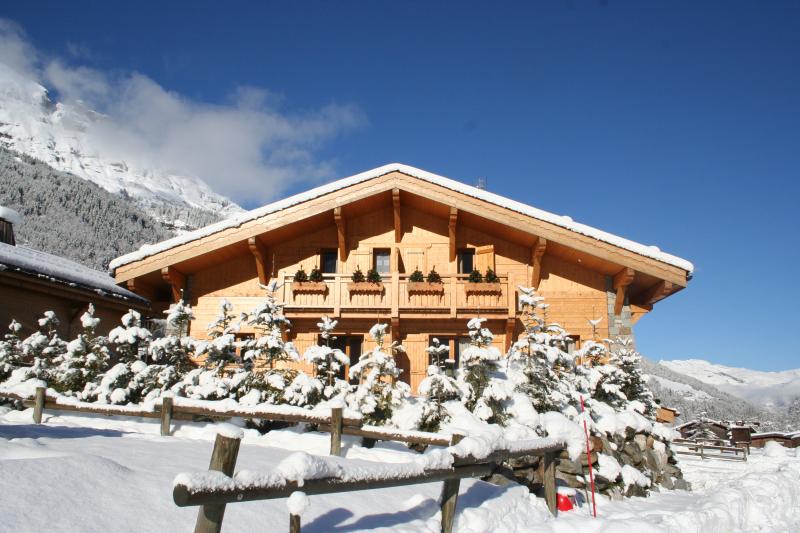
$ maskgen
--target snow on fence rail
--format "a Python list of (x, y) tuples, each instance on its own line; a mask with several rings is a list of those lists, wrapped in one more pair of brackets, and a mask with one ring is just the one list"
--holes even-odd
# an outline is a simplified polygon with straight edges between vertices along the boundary
[(0, 390), (0, 397), (21, 401), (25, 407), (33, 407), (33, 421), (41, 424), (43, 412), (47, 410), (69, 411), (110, 416), (123, 416), (161, 419), (161, 436), (170, 436), (172, 419), (192, 420), (196, 415), (220, 419), (245, 418), (296, 423), (306, 423), (318, 425), (320, 430), (331, 433), (331, 453), (338, 456), (341, 451), (341, 435), (359, 436), (372, 441), (381, 440), (423, 445), (448, 446), (454, 443), (454, 439), (461, 436), (363, 425), (361, 419), (345, 417), (341, 407), (334, 407), (327, 411), (317, 410), (311, 411), (299, 407), (280, 405), (242, 406), (232, 401), (208, 401), (166, 396), (154, 402), (130, 406), (111, 405), (82, 402), (70, 397), (46, 395), (46, 387), (37, 387), (33, 396)]
[[(673, 439), (672, 444), (675, 448), (675, 453), (685, 455), (698, 456), (702, 459), (717, 459), (747, 461), (748, 449), (743, 446), (722, 446), (705, 444), (701, 442), (683, 439)], [(732, 455), (725, 452), (732, 452)]]
[(433, 450), (411, 462), (392, 464), (378, 463), (367, 465), (344, 459), (331, 459), (298, 452), (281, 461), (273, 470), (265, 472), (240, 471), (233, 475), (242, 433), (223, 431), (217, 435), (208, 471), (178, 474), (173, 483), (173, 500), (179, 507), (200, 506), (195, 527), (195, 533), (215, 533), (220, 532), (226, 505), (232, 503), (290, 497), (289, 504), (290, 515), (289, 524), (290, 533), (300, 533), (300, 512), (292, 500), (297, 496), (304, 500), (306, 495), (314, 495), (358, 491), (443, 481), (441, 501), (441, 532), (448, 533), (452, 531), (461, 478), (488, 476), (493, 472), (497, 463), (513, 458), (528, 456), (542, 456), (545, 500), (552, 514), (557, 516), (555, 474), (556, 457), (565, 447), (565, 443), (546, 438), (516, 443), (506, 449), (494, 450), (481, 457), (460, 453), (464, 448), (458, 446), (461, 436), (454, 438), (455, 444), (446, 450)]

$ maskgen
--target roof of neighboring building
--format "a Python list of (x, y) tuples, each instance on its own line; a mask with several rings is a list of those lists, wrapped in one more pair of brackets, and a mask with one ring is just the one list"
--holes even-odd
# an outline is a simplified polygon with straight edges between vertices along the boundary
[(138, 261), (159, 253), (222, 231), (236, 227), (264, 216), (368, 180), (380, 177), (392, 172), (399, 172), (440, 186), (561, 227), (655, 260), (677, 267), (691, 274), (694, 268), (692, 263), (679, 257), (662, 252), (655, 246), (647, 246), (574, 221), (568, 216), (557, 215), (454, 180), (413, 167), (397, 163), (392, 163), (333, 182), (244, 213), (197, 230), (151, 245), (144, 246), (137, 251), (119, 257), (110, 262), (109, 268), (113, 270), (121, 266)]
[(73, 288), (81, 289), (93, 292), (100, 296), (107, 296), (130, 302), (147, 305), (148, 300), (117, 285), (114, 279), (105, 273), (90, 268), (65, 258), (24, 247), (0, 243), (0, 272), (7, 271), (19, 273), (28, 276)]

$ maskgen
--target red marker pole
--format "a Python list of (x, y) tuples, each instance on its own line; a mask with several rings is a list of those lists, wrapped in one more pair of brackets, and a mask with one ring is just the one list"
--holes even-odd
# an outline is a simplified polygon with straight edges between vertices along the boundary
[(593, 477), (593, 473), (591, 457), (591, 452), (588, 429), (586, 421), (583, 395), (581, 397), (581, 409), (584, 416), (583, 423), (586, 439), (587, 457), (587, 461), (589, 468), (589, 473), (592, 496), (592, 505), (593, 517), (597, 517), (596, 511), (595, 488)]

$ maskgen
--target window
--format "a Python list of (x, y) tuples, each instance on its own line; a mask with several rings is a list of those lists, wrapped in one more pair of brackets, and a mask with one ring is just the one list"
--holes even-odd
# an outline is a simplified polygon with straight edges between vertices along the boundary
[[(341, 335), (331, 339), (329, 344), (331, 348), (336, 348), (345, 353), (349, 360), (349, 364), (340, 368), (337, 377), (347, 381), (352, 384), (358, 384), (358, 378), (349, 378), (349, 369), (358, 362), (361, 356), (361, 349), (363, 342), (363, 336), (355, 336), (351, 335), (347, 336)], [(322, 346), (327, 345), (328, 342), (320, 336), (318, 338), (318, 344)]]
[(321, 251), (321, 263), (320, 268), (324, 274), (335, 274), (337, 271), (337, 249), (325, 249)]
[(458, 273), (463, 274), (468, 274), (472, 272), (474, 268), (474, 263), (475, 249), (463, 249), (458, 251), (457, 257), (458, 267)]
[(390, 272), (390, 249), (375, 249), (373, 252), (373, 268), (382, 274)]
[(566, 340), (567, 344), (567, 351), (570, 355), (576, 350), (580, 349), (580, 335), (568, 335)]
[[(445, 363), (445, 367), (449, 372), (459, 367), (460, 361), (460, 355), (470, 344), (470, 338), (465, 336), (460, 336), (456, 337), (452, 336), (430, 335), (428, 346), (434, 346), (433, 338), (439, 339), (440, 345), (447, 346), (448, 350), (441, 362)], [(436, 364), (432, 355), (429, 355), (429, 364)]]

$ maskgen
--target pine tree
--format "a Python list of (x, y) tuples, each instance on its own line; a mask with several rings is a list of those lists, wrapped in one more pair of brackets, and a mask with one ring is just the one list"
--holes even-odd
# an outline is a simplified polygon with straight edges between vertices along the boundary
[(205, 366), (214, 370), (218, 375), (222, 374), (226, 366), (236, 361), (236, 340), (235, 335), (239, 330), (239, 323), (234, 323), (236, 316), (233, 312), (233, 306), (226, 298), (220, 302), (220, 314), (208, 326), (207, 335), (210, 341), (202, 341), (197, 344), (197, 356), (206, 355)]
[(317, 325), (320, 330), (320, 337), (325, 341), (324, 345), (313, 344), (304, 352), (304, 359), (313, 366), (316, 378), (322, 380), (324, 398), (329, 399), (349, 391), (349, 385), (345, 380), (339, 379), (337, 375), (349, 362), (347, 355), (338, 348), (331, 347), (331, 341), (335, 339), (332, 332), (337, 327), (337, 322), (324, 315)]
[(51, 379), (50, 371), (55, 363), (66, 351), (66, 343), (58, 337), (57, 328), (61, 324), (53, 311), (45, 311), (43, 317), (38, 320), (39, 330), (22, 341), (22, 348), (24, 357), (33, 360), (30, 376), (47, 382)]
[(58, 366), (52, 370), (54, 381), (52, 385), (58, 391), (72, 394), (82, 392), (87, 384), (91, 382), (107, 368), (110, 355), (106, 338), (96, 334), (100, 319), (94, 316), (95, 308), (91, 303), (86, 311), (80, 318), (83, 330), (76, 338), (67, 344), (65, 353), (58, 362)]
[(275, 365), (280, 362), (291, 361), (298, 361), (300, 357), (292, 342), (284, 342), (284, 334), (291, 326), (290, 322), (283, 313), (283, 304), (278, 302), (274, 295), (275, 285), (271, 287), (263, 287), (267, 292), (265, 301), (250, 313), (248, 324), (261, 334), (255, 338), (244, 342), (242, 348), (246, 368), (252, 368), (256, 360), (265, 362), (270, 370), (275, 369)]
[(419, 395), (424, 399), (418, 429), (425, 431), (437, 432), (441, 424), (450, 418), (444, 403), (453, 400), (459, 400), (461, 396), (461, 391), (456, 380), (446, 374), (443, 368), (449, 354), (449, 347), (441, 344), (438, 339), (434, 338), (431, 346), (427, 348), (431, 363), (428, 367), (426, 378), (422, 380), (418, 388)]
[(494, 335), (482, 324), (487, 320), (482, 318), (473, 318), (468, 323), (470, 344), (461, 355), (461, 368), (458, 374), (458, 382), (462, 392), (462, 399), (468, 409), (481, 419), (490, 423), (504, 423), (507, 416), (505, 412), (505, 402), (509, 400), (513, 391), (504, 374), (499, 373), (499, 363), (501, 355), (498, 349), (492, 345)]
[(643, 413), (651, 417), (655, 416), (656, 405), (653, 394), (648, 387), (642, 371), (641, 364), (642, 356), (636, 351), (632, 337), (617, 337), (612, 344), (612, 352), (623, 375), (620, 383), (621, 391), (629, 402), (636, 401), (643, 403)]
[(0, 341), (0, 381), (4, 380), (10, 375), (13, 370), (21, 365), (23, 356), (22, 342), (19, 336), (22, 326), (13, 319), (11, 323), (8, 327), (9, 333), (5, 334), (3, 341)]
[(109, 332), (108, 340), (117, 356), (118, 360), (122, 362), (131, 362), (139, 360), (147, 353), (148, 344), (152, 336), (151, 332), (142, 326), (140, 313), (132, 309), (121, 317), (121, 326), (117, 326)]
[(181, 375), (187, 372), (194, 366), (190, 358), (194, 355), (195, 340), (185, 335), (188, 331), (190, 322), (194, 318), (191, 307), (180, 300), (171, 306), (165, 313), (167, 317), (168, 330), (177, 331), (180, 335), (168, 335), (162, 338), (153, 340), (149, 346), (149, 354), (152, 361), (159, 364), (175, 367), (176, 371)]
[(402, 371), (397, 366), (393, 355), (405, 349), (395, 341), (386, 349), (385, 344), (387, 324), (376, 324), (369, 330), (369, 336), (375, 343), (375, 347), (362, 355), (357, 363), (350, 368), (350, 378), (360, 378), (360, 383), (348, 398), (351, 407), (360, 411), (366, 423), (378, 425), (384, 424), (391, 419), (394, 409), (399, 406), (410, 390), (407, 384), (395, 381)]

